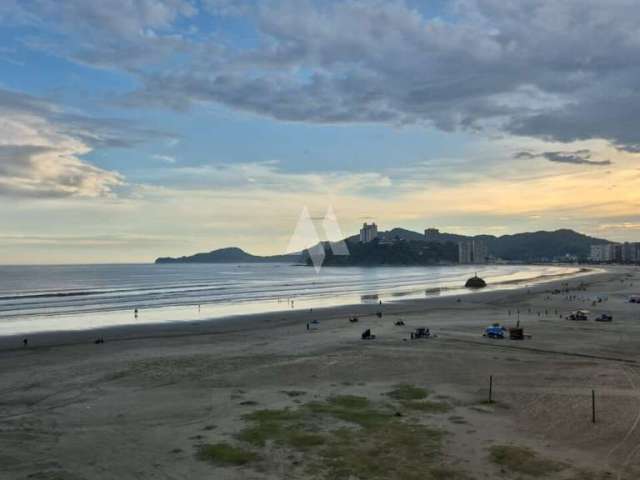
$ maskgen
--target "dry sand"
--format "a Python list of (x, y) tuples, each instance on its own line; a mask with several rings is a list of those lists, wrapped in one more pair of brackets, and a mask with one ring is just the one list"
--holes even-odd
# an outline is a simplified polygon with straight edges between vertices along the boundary
[[(265, 447), (248, 447), (262, 458), (242, 466), (227, 466), (198, 460), (195, 454), (200, 445), (222, 442), (246, 448), (235, 436), (247, 425), (242, 415), (261, 409), (299, 408), (311, 401), (321, 402), (338, 394), (368, 397), (375, 405), (391, 408), (387, 393), (400, 383), (414, 385), (431, 391), (429, 399), (449, 405), (448, 413), (404, 412), (401, 421), (440, 429), (447, 434), (437, 461), (461, 473), (459, 478), (533, 478), (491, 461), (489, 455), (492, 444), (531, 448), (543, 462), (560, 462), (563, 466), (538, 478), (577, 479), (640, 479), (640, 305), (627, 303), (627, 295), (640, 292), (640, 270), (613, 266), (606, 272), (568, 281), (575, 299), (549, 293), (568, 280), (515, 290), (448, 297), (370, 306), (343, 307), (311, 312), (289, 312), (210, 322), (110, 329), (100, 331), (34, 335), (24, 349), (19, 338), (0, 339), (0, 478), (5, 479), (239, 479), (328, 478), (323, 469), (308, 470), (307, 465), (316, 457), (314, 448), (301, 454), (269, 441)], [(513, 326), (517, 309), (529, 340), (520, 341), (484, 339), (481, 330), (494, 321)], [(613, 314), (613, 323), (571, 322), (558, 316), (578, 308)], [(410, 341), (408, 332), (418, 326), (429, 326), (438, 338)], [(489, 375), (493, 375), (495, 404), (486, 404)], [(591, 423), (591, 389), (596, 391), (597, 422)], [(359, 334), (369, 327), (378, 338), (362, 342)], [(313, 318), (321, 320), (318, 330), (306, 331), (306, 323)], [(608, 300), (592, 308), (591, 297), (608, 295)], [(106, 342), (96, 346), (91, 340), (102, 335)], [(350, 314), (358, 314), (359, 323), (347, 322)], [(400, 318), (407, 324), (404, 328), (393, 325)], [(387, 478), (410, 478), (399, 474)]]

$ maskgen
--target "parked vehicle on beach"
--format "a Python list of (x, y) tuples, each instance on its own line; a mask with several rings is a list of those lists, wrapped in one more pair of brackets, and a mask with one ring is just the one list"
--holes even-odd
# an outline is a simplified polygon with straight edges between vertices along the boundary
[(364, 331), (361, 336), (361, 339), (366, 340), (371, 340), (376, 338), (377, 337), (373, 334), (372, 334), (370, 329), (368, 329)]
[(431, 333), (429, 329), (424, 327), (420, 327), (415, 329), (415, 332), (411, 332), (411, 339), (427, 338), (431, 338)]
[(595, 321), (600, 322), (611, 322), (612, 320), (612, 316), (604, 313), (595, 318)]
[(576, 311), (571, 313), (565, 317), (567, 320), (578, 321), (587, 321), (588, 319), (588, 314), (589, 312), (585, 310), (578, 310)]
[(484, 332), (483, 336), (490, 338), (499, 339), (504, 339), (505, 335), (506, 328), (497, 323), (486, 328)]

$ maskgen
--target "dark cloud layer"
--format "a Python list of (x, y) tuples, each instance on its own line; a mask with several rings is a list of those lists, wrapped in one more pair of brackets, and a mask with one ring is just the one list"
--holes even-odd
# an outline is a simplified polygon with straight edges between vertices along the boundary
[(528, 159), (543, 158), (551, 162), (572, 164), (581, 165), (604, 166), (613, 164), (610, 160), (591, 160), (592, 155), (589, 150), (580, 150), (572, 152), (564, 152), (554, 151), (538, 153), (533, 153), (525, 151), (516, 153), (513, 158), (520, 159)]
[[(636, 86), (640, 67), (632, 60), (640, 55), (640, 42), (636, 34), (640, 14), (636, 2), (625, 0), (606, 2), (599, 0), (526, 0), (514, 3), (497, 0), (453, 0), (445, 16), (430, 13), (428, 4), (420, 12), (402, 1), (352, 0), (341, 2), (286, 1), (250, 2), (167, 0), (111, 0), (106, 2), (25, 0), (4, 17), (54, 31), (56, 35), (36, 35), (29, 39), (32, 48), (48, 48), (84, 64), (124, 70), (138, 77), (142, 88), (128, 96), (127, 103), (185, 109), (194, 103), (211, 102), (284, 120), (306, 122), (420, 122), (445, 130), (492, 130), (562, 142), (603, 137), (622, 150), (640, 151), (640, 100)], [(196, 32), (189, 23), (198, 15), (242, 16), (255, 30), (257, 41), (241, 48), (220, 32)], [(590, 164), (579, 159), (559, 157), (550, 161)]]

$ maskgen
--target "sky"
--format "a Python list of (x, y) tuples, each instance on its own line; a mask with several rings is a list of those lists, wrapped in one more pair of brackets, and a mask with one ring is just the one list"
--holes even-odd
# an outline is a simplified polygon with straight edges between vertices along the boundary
[(449, 1), (307, 0), (101, 0), (0, 0), (0, 264), (141, 262), (235, 245), (256, 254), (283, 254), (304, 210), (319, 223), (331, 211), (345, 235), (357, 232), (363, 222), (375, 221), (382, 230), (398, 226), (419, 231), (432, 226), (451, 233), (501, 235), (519, 232), (568, 228), (613, 241), (640, 241), (640, 63), (640, 12), (633, 0), (453, 0)]

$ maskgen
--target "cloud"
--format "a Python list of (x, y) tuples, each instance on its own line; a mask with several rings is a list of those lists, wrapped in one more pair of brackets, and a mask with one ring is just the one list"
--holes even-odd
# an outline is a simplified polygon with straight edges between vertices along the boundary
[(152, 158), (159, 161), (171, 164), (176, 163), (176, 159), (174, 156), (162, 154), (155, 154), (151, 156), (153, 157)]
[(0, 195), (36, 197), (92, 197), (113, 196), (124, 183), (124, 177), (119, 173), (103, 169), (86, 161), (82, 158), (96, 147), (130, 147), (149, 138), (161, 136), (160, 132), (142, 129), (123, 121), (112, 119), (100, 119), (66, 111), (56, 104), (39, 98), (0, 88)]
[(20, 245), (34, 245), (57, 246), (61, 245), (70, 246), (102, 246), (106, 245), (129, 246), (133, 244), (155, 245), (162, 243), (173, 241), (180, 238), (178, 235), (145, 235), (120, 232), (116, 234), (95, 235), (43, 234), (44, 235), (24, 234), (12, 234), (0, 233), (0, 244), (6, 246), (11, 244)]
[(514, 155), (514, 159), (528, 159), (543, 158), (551, 162), (582, 165), (601, 166), (607, 166), (613, 163), (609, 160), (591, 160), (592, 154), (590, 150), (583, 149), (578, 151), (568, 152), (553, 151), (538, 153), (537, 154), (526, 151), (519, 152)]
[(250, 191), (267, 194), (278, 193), (341, 194), (374, 195), (389, 191), (392, 184), (391, 178), (382, 174), (371, 172), (338, 172), (318, 173), (314, 172), (292, 173), (282, 170), (277, 162), (255, 162), (251, 163), (215, 164), (197, 166), (172, 166), (171, 168), (159, 169), (148, 175), (148, 180), (155, 184), (185, 191), (195, 191), (211, 189), (218, 191), (246, 193)]
[(640, 223), (625, 221), (627, 222), (615, 223), (607, 223), (599, 225), (598, 228), (600, 230), (616, 230), (631, 231), (640, 230)]
[[(266, 2), (214, 0), (113, 0), (102, 2), (38, 0), (11, 3), (0, 11), (4, 22), (30, 27), (22, 40), (31, 48), (44, 50), (87, 65), (124, 71), (132, 75), (139, 86), (123, 100), (129, 106), (161, 106), (184, 111), (194, 104), (212, 103), (285, 121), (316, 123), (371, 122), (393, 124), (419, 123), (446, 131), (460, 130), (517, 135), (564, 143), (590, 139), (605, 139), (617, 148), (633, 153), (640, 152), (640, 134), (635, 127), (640, 121), (640, 99), (636, 89), (639, 68), (627, 59), (640, 55), (640, 43), (634, 34), (638, 16), (635, 3), (625, 0), (604, 3), (598, 0), (529, 0), (512, 4), (496, 0), (453, 0), (443, 12), (401, 1), (356, 0), (323, 2), (280, 0)], [(207, 29), (202, 26), (214, 24), (210, 16), (230, 16), (241, 33), (232, 28)], [(576, 158), (555, 156), (550, 162), (596, 164)], [(118, 136), (101, 137), (109, 145), (119, 142)], [(85, 138), (95, 146), (98, 139)], [(96, 129), (86, 128), (86, 136)]]
[(253, 7), (255, 9), (255, 2), (243, 0), (202, 0), (202, 4), (205, 10), (213, 15), (220, 16), (238, 16), (249, 13)]
[(575, 164), (593, 165), (600, 166), (610, 165), (612, 162), (609, 160), (595, 161), (590, 159), (590, 153), (583, 153), (586, 151), (579, 151), (577, 152), (545, 152), (541, 155), (551, 162)]
[(184, 110), (192, 103), (213, 102), (287, 121), (330, 123), (352, 122), (423, 123), (445, 130), (499, 131), (563, 142), (602, 137), (623, 150), (638, 150), (640, 135), (635, 128), (640, 118), (640, 99), (636, 93), (637, 66), (627, 60), (640, 54), (640, 44), (632, 34), (638, 13), (632, 2), (567, 1), (531, 0), (514, 5), (494, 0), (457, 0), (449, 20), (410, 7), (401, 1), (352, 1), (342, 2), (271, 2), (256, 9), (248, 21), (252, 21), (260, 40), (257, 47), (221, 50), (214, 55), (207, 49), (191, 49), (193, 64), (140, 75), (144, 86), (130, 98), (137, 104), (157, 104)]
[(175, 29), (176, 22), (193, 17), (197, 12), (196, 6), (188, 0), (112, 0), (96, 2), (89, 2), (82, 0), (68, 0), (61, 2), (54, 0), (26, 0), (13, 3), (0, 12), (0, 21), (29, 27), (37, 32), (24, 37), (23, 42), (34, 48), (65, 56), (82, 63), (107, 68), (123, 68), (129, 71), (136, 71), (140, 65), (159, 61), (179, 51), (185, 44), (185, 34)]
[[(11, 118), (0, 119), (0, 195), (43, 197), (83, 196), (94, 197), (111, 194), (116, 187), (123, 185), (123, 179), (118, 173), (104, 170), (82, 161), (79, 157), (89, 152), (90, 148), (79, 140), (57, 131), (55, 126), (35, 117), (12, 115)], [(0, 109), (3, 116), (5, 112)]]

